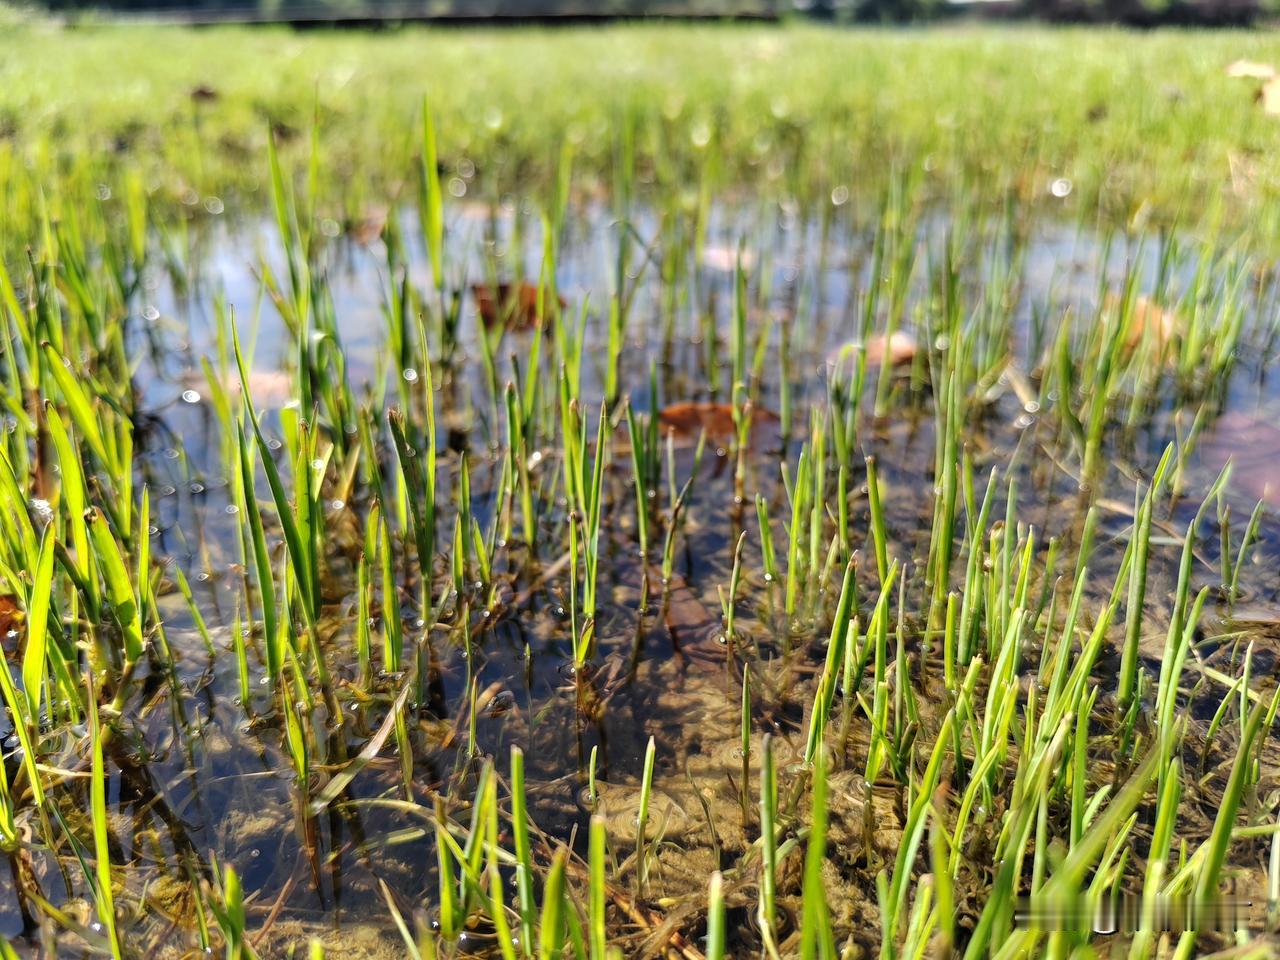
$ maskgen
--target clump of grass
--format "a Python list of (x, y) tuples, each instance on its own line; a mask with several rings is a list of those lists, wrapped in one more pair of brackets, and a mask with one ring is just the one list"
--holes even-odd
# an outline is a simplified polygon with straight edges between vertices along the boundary
[[(1086, 949), (1086, 930), (1050, 928), (1048, 914), (1144, 885), (1132, 956), (1154, 948), (1163, 901), (1184, 895), (1203, 908), (1272, 828), (1264, 747), (1280, 702), (1260, 674), (1266, 631), (1250, 624), (1276, 530), (1247, 460), (1219, 469), (1211, 439), (1276, 335), (1274, 282), (1254, 273), (1245, 243), (1101, 232), (1090, 292), (1036, 286), (1027, 265), (1038, 236), (1064, 229), (1012, 187), (1043, 178), (1052, 143), (1034, 151), (993, 121), (941, 149), (935, 124), (904, 115), (899, 169), (870, 170), (857, 196), (840, 186), (846, 125), (827, 112), (847, 91), (780, 83), (762, 37), (792, 51), (797, 37), (745, 31), (744, 93), (768, 97), (768, 109), (723, 109), (722, 82), (700, 63), (678, 95), (650, 70), (641, 89), (610, 79), (577, 121), (618, 133), (608, 156), (572, 131), (551, 152), (535, 106), (498, 77), (482, 123), (436, 91), (401, 117), (376, 168), (416, 187), (416, 211), (396, 200), (361, 240), (337, 237), (385, 181), (344, 176), (322, 90), (304, 150), (277, 119), (263, 151), (270, 238), (257, 258), (255, 335), (215, 296), (200, 390), (174, 413), (148, 396), (168, 383), (173, 342), (160, 320), (143, 329), (156, 277), (199, 302), (204, 216), (148, 195), (144, 170), (0, 151), (0, 224), (31, 245), (27, 258), (0, 255), (0, 390), (9, 429), (0, 436), (0, 686), (12, 751), (0, 769), (0, 837), (26, 939), (116, 956), (196, 945), (237, 958), (322, 948), (315, 909), (344, 923), (372, 901), (411, 956), (592, 957), (655, 953), (832, 957), (862, 943), (886, 956), (1071, 954)], [(376, 272), (386, 357), (365, 358), (347, 283)], [(490, 289), (519, 290), (494, 324), (466, 299), (478, 248)], [(865, 41), (802, 31), (816, 60)], [(160, 891), (187, 891), (172, 923), (151, 923)], [(1203, 923), (1177, 942), (1181, 956), (1219, 942)], [(79, 201), (125, 177), (120, 206)], [(760, 188), (753, 206), (730, 198), (742, 180)], [(908, 39), (899, 54), (909, 63), (933, 42)], [(592, 275), (586, 249), (598, 239), (606, 267)], [(216, 165), (200, 187), (243, 179)], [(659, 398), (693, 411), (690, 429)], [(64, 905), (85, 902), (93, 928)]]

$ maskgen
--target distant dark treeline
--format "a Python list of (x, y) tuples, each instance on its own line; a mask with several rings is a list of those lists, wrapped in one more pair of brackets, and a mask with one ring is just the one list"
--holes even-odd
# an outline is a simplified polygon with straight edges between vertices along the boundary
[(1273, 13), (1280, 0), (35, 0), (33, 5), (64, 13), (99, 10), (132, 16), (201, 23), (218, 22), (355, 23), (370, 24), (415, 21), (473, 22), (568, 21), (620, 18), (665, 17), (763, 19), (805, 18), (848, 23), (914, 22), (958, 16), (998, 19), (1032, 18), (1068, 22), (1112, 22), (1142, 25), (1179, 24), (1246, 24)]

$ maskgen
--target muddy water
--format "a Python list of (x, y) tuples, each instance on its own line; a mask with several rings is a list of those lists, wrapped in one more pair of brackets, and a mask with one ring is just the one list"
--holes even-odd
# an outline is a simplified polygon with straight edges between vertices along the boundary
[[(755, 767), (765, 731), (774, 734), (783, 767), (799, 761), (811, 677), (822, 655), (813, 624), (833, 585), (788, 624), (778, 616), (779, 586), (763, 579), (753, 505), (736, 503), (727, 437), (710, 437), (684, 518), (669, 585), (637, 554), (629, 464), (620, 445), (608, 474), (597, 657), (583, 695), (573, 682), (559, 533), (529, 564), (501, 561), (498, 615), (474, 625), (472, 654), (447, 633), (405, 623), (433, 664), (412, 715), (414, 799), (429, 809), (433, 790), (465, 793), (476, 763), (466, 757), (470, 692), (478, 694), (476, 750), (502, 758), (513, 743), (527, 751), (532, 819), (551, 838), (583, 837), (590, 812), (601, 812), (623, 857), (635, 843), (639, 777), (647, 739), (654, 737), (658, 757), (651, 817), (659, 855), (645, 895), (669, 914), (748, 844), (741, 807), (740, 663), (752, 665), (755, 726), (748, 765)], [(187, 571), (219, 652), (205, 650), (177, 593), (162, 601), (185, 697), (142, 703), (110, 788), (113, 832), (128, 885), (148, 907), (132, 921), (131, 941), (174, 955), (195, 949), (190, 881), (215, 857), (240, 871), (266, 955), (305, 935), (317, 935), (341, 956), (400, 956), (379, 883), (386, 882), (404, 909), (432, 905), (435, 853), (430, 824), (384, 802), (397, 794), (401, 768), (389, 748), (351, 784), (352, 804), (319, 818), (315, 863), (303, 856), (292, 778), (264, 687), (248, 710), (240, 701), (230, 631), (244, 584), (230, 538), (237, 526), (200, 359), (216, 355), (217, 303), (233, 306), (242, 330), (253, 330), (252, 391), (268, 418), (292, 396), (291, 339), (258, 281), (262, 257), (280, 274), (283, 260), (266, 223), (213, 228), (204, 237), (185, 293), (158, 273), (143, 287), (130, 335), (140, 361), (136, 382), (148, 418), (139, 443), (142, 475), (152, 490), (158, 550)], [(707, 388), (705, 316), (713, 316), (720, 364), (727, 364), (737, 239), (751, 268), (750, 331), (766, 330), (762, 405), (780, 411), (781, 337), (788, 335), (793, 424), (752, 447), (745, 489), (763, 494), (776, 521), (787, 512), (778, 463), (795, 465), (811, 405), (825, 403), (832, 356), (852, 337), (873, 260), (871, 231), (806, 222), (791, 212), (725, 209), (713, 215), (696, 292), (671, 302), (659, 270), (632, 251), (635, 298), (621, 378), (637, 410), (648, 410), (651, 366), (662, 403), (728, 400)], [(1069, 564), (1087, 506), (1056, 432), (1018, 389), (1064, 314), (1085, 314), (1135, 263), (1139, 289), (1158, 282), (1155, 246), (1043, 223), (1016, 240), (996, 235), (962, 271), (976, 311), (996, 269), (1015, 271), (1004, 308), (1015, 315), (1015, 373), (991, 384), (985, 412), (966, 437), (980, 477), (993, 466), (1019, 478), (1018, 519), (1061, 541)], [(1230, 498), (1235, 516), (1244, 519), (1258, 497), (1280, 505), (1280, 481), (1267, 482), (1270, 465), (1280, 460), (1280, 389), (1266, 377), (1265, 302), (1252, 302), (1257, 329), (1185, 469), (1183, 501), (1152, 555), (1150, 656), (1159, 656), (1177, 552), (1174, 537), (1227, 457), (1241, 460)], [(916, 578), (926, 556), (932, 512), (933, 416), (918, 372), (901, 372), (886, 416), (866, 419), (857, 442), (878, 457), (893, 552)], [(504, 429), (489, 416), (471, 299), (464, 299), (460, 350), (449, 369), (436, 371), (444, 475), (468, 452), (481, 525), (492, 511)], [(385, 349), (387, 268), (381, 244), (334, 238), (325, 252), (325, 270), (351, 384), (380, 384), (395, 376)], [(583, 391), (598, 404), (603, 381), (604, 305), (614, 286), (619, 229), (606, 209), (586, 208), (571, 219), (561, 254), (559, 289), (573, 311), (591, 296)], [(1173, 390), (1109, 450), (1096, 571), (1108, 583), (1128, 534), (1134, 483), (1191, 424)], [(1280, 545), (1280, 517), (1267, 509), (1257, 559), (1241, 575), (1247, 600), (1233, 614), (1210, 610), (1203, 656), (1235, 657), (1241, 631), (1257, 641), (1255, 671), (1271, 670), (1280, 622), (1280, 587), (1270, 562)], [(850, 769), (832, 776), (832, 845), (865, 866), (893, 858), (896, 847), (894, 799), (881, 796)], [(359, 504), (328, 503), (332, 553), (323, 636), (339, 684), (357, 678), (352, 633)], [(521, 250), (512, 250), (512, 211), (500, 211), (494, 229), (472, 211), (451, 221), (456, 277), (537, 276), (541, 238), (527, 225)], [(403, 678), (380, 677), (367, 705), (353, 698), (342, 734), (320, 737), (319, 768), (356, 753), (377, 728)], [(728, 584), (738, 535), (748, 530), (734, 666), (726, 656), (717, 587)], [(831, 878), (839, 925), (876, 929), (872, 895), (838, 873)], [(532, 332), (507, 336), (497, 357), (502, 381), (527, 353)], [(919, 228), (919, 259), (937, 256), (946, 221), (938, 217)], [(907, 329), (928, 292), (920, 265), (903, 309)], [(409, 275), (425, 290), (431, 270), (420, 244), (410, 243)], [(746, 925), (752, 889), (728, 892), (732, 921)], [(691, 442), (677, 448), (677, 483), (694, 469)], [(0, 904), (0, 932), (18, 934), (22, 918)], [(635, 947), (655, 918), (637, 901)], [(585, 770), (594, 750), (600, 789), (588, 797)], [(1196, 264), (1176, 263), (1170, 287), (1188, 282)], [(636, 231), (647, 240), (657, 235), (657, 219), (641, 216)], [(1203, 546), (1205, 564), (1216, 563), (1216, 537)], [(854, 521), (855, 546), (867, 535), (864, 522)], [(483, 953), (486, 931), (476, 930), (472, 946)], [(560, 469), (547, 449), (541, 470)], [(401, 229), (418, 236), (411, 213)]]

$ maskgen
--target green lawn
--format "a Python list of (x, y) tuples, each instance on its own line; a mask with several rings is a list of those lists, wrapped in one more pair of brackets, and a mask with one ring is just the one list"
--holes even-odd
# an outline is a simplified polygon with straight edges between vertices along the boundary
[[(400, 188), (413, 171), (421, 99), (429, 96), (439, 126), (442, 162), (451, 167), (469, 159), (487, 191), (531, 191), (547, 180), (564, 142), (572, 143), (578, 171), (607, 172), (631, 132), (641, 178), (694, 190), (704, 170), (714, 183), (806, 198), (846, 184), (856, 196), (880, 188), (890, 167), (919, 172), (936, 191), (976, 190), (986, 197), (1046, 197), (1052, 179), (1072, 180), (1071, 215), (1098, 205), (1119, 222), (1134, 216), (1197, 221), (1225, 207), (1236, 222), (1276, 196), (1280, 123), (1254, 104), (1255, 83), (1224, 77), (1223, 66), (1239, 56), (1280, 61), (1280, 38), (1240, 32), (1134, 32), (1030, 27), (850, 31), (817, 27), (634, 25), (546, 30), (405, 29), (376, 34), (229, 28), (198, 30), (120, 26), (66, 29), (27, 24), (0, 36), (0, 183), (9, 197), (28, 169), (45, 186), (113, 182), (122, 167), (145, 169), (148, 187), (173, 197), (189, 187), (204, 195), (262, 188), (266, 129), (274, 123), (290, 154), (302, 158), (315, 120), (327, 199), (355, 210)], [(197, 87), (217, 98), (192, 102)]]

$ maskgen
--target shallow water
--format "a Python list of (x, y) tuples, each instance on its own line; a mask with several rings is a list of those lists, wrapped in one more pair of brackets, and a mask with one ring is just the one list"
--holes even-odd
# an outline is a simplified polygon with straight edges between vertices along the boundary
[[(429, 810), (433, 792), (465, 795), (478, 764), (466, 754), (504, 757), (513, 743), (527, 752), (532, 820), (551, 838), (584, 837), (591, 809), (604, 813), (621, 848), (634, 844), (636, 791), (649, 736), (657, 746), (654, 812), (663, 834), (648, 897), (681, 901), (749, 842), (738, 811), (740, 663), (752, 665), (756, 746), (767, 730), (780, 742), (783, 764), (797, 762), (835, 576), (791, 624), (778, 617), (779, 585), (764, 581), (753, 505), (736, 502), (731, 442), (711, 436), (685, 513), (669, 584), (638, 554), (625, 427), (610, 440), (596, 657), (588, 684), (574, 684), (565, 579), (556, 567), (563, 549), (563, 501), (544, 511), (540, 547), (527, 565), (512, 551), (494, 568), (499, 602), (492, 615), (471, 609), (470, 652), (452, 628), (426, 632), (405, 601), (406, 652), (417, 649), (430, 665), (420, 689), (411, 689), (414, 799)], [(292, 773), (265, 685), (248, 712), (240, 702), (235, 656), (206, 651), (182, 597), (174, 590), (161, 601), (184, 698), (175, 702), (160, 675), (149, 678), (130, 713), (132, 736), (113, 746), (112, 833), (127, 885), (149, 908), (130, 921), (129, 941), (168, 955), (195, 949), (189, 884), (214, 858), (239, 870), (268, 956), (306, 931), (349, 956), (397, 956), (401, 950), (378, 884), (385, 881), (403, 906), (432, 906), (436, 855), (431, 823), (387, 801), (400, 795), (401, 767), (391, 746), (353, 780), (349, 802), (316, 818), (313, 836), (301, 836)], [(673, 289), (635, 245), (630, 255), (635, 297), (620, 377), (636, 410), (649, 412), (648, 370), (655, 372), (659, 402), (725, 401), (737, 243), (750, 263), (748, 331), (765, 331), (760, 406), (780, 411), (781, 339), (789, 330), (792, 424), (759, 431), (747, 458), (746, 491), (762, 493), (776, 523), (788, 510), (778, 463), (794, 471), (811, 405), (825, 403), (834, 353), (852, 338), (872, 266), (872, 232), (848, 222), (824, 227), (784, 208), (716, 208), (696, 283)], [(293, 343), (261, 285), (262, 263), (282, 277), (284, 258), (270, 223), (201, 227), (185, 292), (157, 271), (133, 303), (128, 336), (138, 361), (134, 382), (147, 427), (139, 431), (140, 473), (152, 492), (156, 550), (186, 571), (217, 648), (227, 647), (245, 583), (233, 536), (243, 521), (231, 504), (219, 426), (198, 361), (216, 357), (219, 298), (254, 340), (251, 388), (270, 435), (279, 435), (274, 412), (291, 400)], [(1175, 295), (1192, 281), (1198, 265), (1193, 247), (1161, 281), (1158, 246), (1048, 221), (1017, 230), (985, 224), (956, 274), (974, 323), (990, 308), (1013, 315), (1012, 368), (989, 384), (983, 413), (965, 428), (980, 486), (992, 466), (1018, 478), (1017, 520), (1063, 543), (1058, 572), (1068, 578), (1088, 504), (1055, 420), (1024, 394), (1063, 316), (1089, 317), (1100, 296), (1131, 277), (1143, 295), (1162, 281)], [(1199, 654), (1212, 664), (1234, 657), (1240, 630), (1255, 642), (1255, 674), (1272, 670), (1280, 627), (1280, 588), (1273, 561), (1280, 546), (1280, 479), (1267, 488), (1267, 471), (1280, 457), (1280, 388), (1270, 379), (1272, 292), (1265, 284), (1246, 294), (1247, 342), (1205, 421), (1199, 449), (1188, 458), (1169, 531), (1181, 532), (1227, 457), (1241, 460), (1228, 500), (1239, 522), (1265, 496), (1260, 546), (1240, 577), (1245, 599), (1233, 614), (1211, 603)], [(862, 416), (857, 443), (879, 463), (892, 548), (917, 584), (927, 556), (932, 516), (935, 431), (927, 368), (897, 374), (883, 417)], [(371, 698), (356, 694), (354, 569), (369, 499), (329, 502), (324, 625), (330, 669), (349, 698), (347, 724), (332, 734), (316, 710), (316, 768), (335, 770), (375, 733), (405, 677), (378, 676)], [(468, 454), (476, 519), (488, 531), (506, 437), (490, 411), (472, 298), (463, 296), (459, 352), (434, 372), (444, 488), (452, 491), (462, 451)], [(327, 239), (322, 263), (350, 383), (395, 403), (397, 373), (386, 347), (387, 262), (383, 244)], [(1109, 584), (1129, 533), (1135, 479), (1147, 476), (1167, 443), (1184, 436), (1206, 391), (1168, 377), (1129, 429), (1109, 434), (1095, 562), (1098, 582)], [(614, 287), (619, 228), (606, 208), (588, 204), (569, 218), (557, 282), (571, 313), (589, 301), (583, 393), (590, 407), (603, 398), (604, 305)], [(512, 250), (514, 211), (468, 208), (450, 220), (452, 278), (537, 276), (542, 246), (536, 223), (522, 222), (520, 250)], [(916, 231), (917, 267), (901, 310), (904, 327), (919, 336), (918, 318), (929, 297), (925, 265), (941, 258), (950, 222), (942, 212), (924, 218)], [(1153, 550), (1148, 605), (1153, 640), (1142, 648), (1157, 670), (1179, 550), (1163, 529)], [(832, 842), (862, 836), (868, 792), (854, 771), (833, 773)], [(734, 660), (727, 656), (717, 588), (728, 583), (740, 532), (747, 531)], [(402, 212), (411, 280), (429, 288), (430, 269), (413, 212)], [(535, 333), (509, 334), (498, 351), (499, 382), (525, 362)], [(873, 859), (894, 855), (893, 801), (877, 798)], [(710, 389), (706, 372), (708, 315), (719, 342), (720, 392)], [(674, 456), (678, 484), (693, 471), (693, 441), (685, 438)], [(1197, 587), (1217, 564), (1218, 538), (1205, 535)], [(0, 903), (0, 934), (19, 935), (23, 920), (11, 903)], [(846, 897), (844, 922), (855, 926), (873, 894)], [(587, 765), (594, 749), (601, 799), (585, 796)], [(634, 218), (644, 242), (660, 237), (658, 217)], [(85, 890), (72, 875), (56, 901), (72, 905)], [(863, 509), (851, 531), (855, 547), (868, 537)], [(538, 471), (559, 471), (556, 450), (546, 449)], [(52, 892), (56, 870), (46, 856), (41, 867)], [(473, 693), (479, 703), (473, 732), (467, 723)], [(906, 610), (903, 615), (922, 626), (928, 611)], [(266, 683), (263, 666), (251, 651), (251, 670)], [(1005, 515), (1003, 486), (992, 515)], [(852, 496), (866, 505), (860, 475)]]

